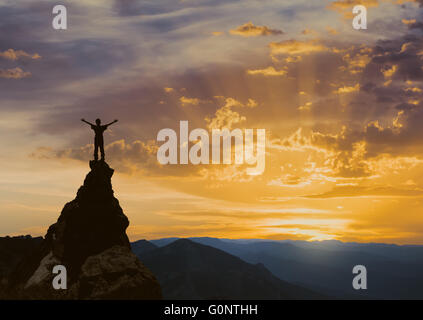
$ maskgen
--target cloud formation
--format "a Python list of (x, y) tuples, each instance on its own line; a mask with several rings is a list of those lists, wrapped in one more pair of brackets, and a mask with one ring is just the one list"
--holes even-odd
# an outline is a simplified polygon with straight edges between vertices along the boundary
[(257, 69), (247, 70), (247, 73), (251, 75), (255, 75), (272, 76), (284, 76), (287, 74), (287, 70), (283, 69), (279, 70), (276, 70), (273, 66), (269, 66), (269, 67), (262, 69)]
[(334, 91), (334, 93), (339, 94), (347, 93), (356, 92), (360, 90), (360, 83), (359, 85), (358, 83), (353, 86), (346, 86), (340, 87)]
[(188, 106), (190, 105), (195, 106), (199, 105), (200, 101), (199, 99), (195, 98), (191, 98), (183, 96), (179, 98), (179, 100), (182, 106)]
[(0, 71), (0, 78), (13, 79), (20, 79), (27, 78), (31, 76), (31, 72), (27, 72), (18, 67), (15, 68), (2, 70), (1, 68)]
[(17, 60), (23, 58), (33, 59), (34, 60), (41, 59), (41, 57), (40, 55), (36, 53), (34, 54), (30, 54), (22, 50), (20, 50), (8, 49), (8, 50), (1, 52), (0, 53), (0, 58), (4, 58), (10, 60)]
[(297, 40), (291, 39), (293, 40), (287, 40), (279, 42), (271, 42), (269, 45), (272, 55), (286, 54), (287, 55), (298, 55), (325, 51), (329, 50), (325, 45), (321, 43), (317, 40), (309, 40), (303, 41)]
[(235, 126), (239, 127), (239, 124), (245, 121), (246, 117), (241, 115), (239, 112), (233, 110), (233, 108), (245, 108), (243, 107), (253, 108), (257, 106), (257, 102), (251, 99), (248, 100), (246, 104), (240, 102), (233, 98), (225, 98), (225, 104), (216, 111), (214, 117), (206, 117), (205, 120), (207, 122), (207, 126), (209, 130), (226, 128), (230, 130)]
[(235, 29), (230, 30), (230, 34), (245, 37), (269, 36), (272, 35), (279, 35), (283, 34), (283, 31), (281, 30), (276, 29), (272, 29), (266, 26), (257, 26), (252, 23), (252, 22), (248, 22), (240, 26)]

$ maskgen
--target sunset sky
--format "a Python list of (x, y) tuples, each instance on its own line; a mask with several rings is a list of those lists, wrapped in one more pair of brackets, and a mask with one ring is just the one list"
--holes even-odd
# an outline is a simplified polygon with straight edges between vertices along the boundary
[[(132, 0), (29, 1), (0, 0), (0, 235), (44, 235), (49, 225), (56, 221), (65, 203), (72, 200), (89, 169), (88, 162), (92, 157), (93, 132), (80, 118), (93, 122), (98, 116), (105, 122), (120, 119), (105, 133), (107, 161), (116, 171), (112, 181), (116, 196), (131, 223), (128, 232), (131, 240), (167, 237), (209, 236), (213, 237), (378, 242), (423, 245), (423, 1), (419, 0), (164, 0), (154, 1)], [(164, 128), (179, 129), (179, 120), (188, 120), (191, 128), (266, 128), (266, 169), (262, 175), (248, 176), (244, 165), (160, 165), (157, 160), (157, 133)], [(368, 30), (354, 30), (352, 26), (352, 6), (363, 3), (368, 9)], [(52, 9), (55, 4), (65, 4), (68, 11), (68, 30), (54, 30)]]

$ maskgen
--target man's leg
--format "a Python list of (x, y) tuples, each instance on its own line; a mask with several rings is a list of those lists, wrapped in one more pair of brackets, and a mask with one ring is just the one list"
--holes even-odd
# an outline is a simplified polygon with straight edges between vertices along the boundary
[(98, 151), (99, 145), (97, 141), (95, 139), (94, 154), (94, 160), (96, 160), (97, 162), (98, 158)]
[(104, 144), (104, 141), (103, 140), (99, 142), (101, 156), (101, 160), (105, 160)]

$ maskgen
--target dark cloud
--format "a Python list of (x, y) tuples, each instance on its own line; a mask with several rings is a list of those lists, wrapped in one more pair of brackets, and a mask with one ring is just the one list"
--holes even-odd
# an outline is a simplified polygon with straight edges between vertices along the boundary
[[(188, 176), (197, 173), (200, 168), (192, 166), (176, 165), (163, 166), (159, 164), (156, 157), (158, 146), (156, 141), (149, 141), (145, 142), (138, 140), (128, 143), (123, 140), (117, 140), (105, 146), (105, 153), (109, 163), (120, 172), (129, 174), (136, 173), (141, 173), (147, 176)], [(93, 150), (93, 145), (89, 144), (78, 148), (68, 148), (56, 150), (48, 147), (40, 147), (30, 154), (30, 158), (41, 159), (67, 160), (71, 159), (81, 161), (85, 163), (92, 159)]]
[[(49, 101), (63, 101), (71, 97), (60, 94), (58, 88), (66, 84), (70, 84), (86, 80), (94, 76), (100, 76), (116, 68), (127, 68), (134, 61), (135, 55), (134, 49), (129, 45), (118, 39), (105, 39), (79, 38), (66, 37), (67, 34), (63, 33), (63, 41), (52, 41), (58, 37), (58, 32), (51, 27), (52, 16), (52, 4), (44, 2), (31, 4), (22, 2), (12, 7), (3, 7), (0, 11), (0, 45), (1, 51), (12, 49), (27, 52), (35, 52), (43, 58), (31, 61), (23, 59), (11, 62), (1, 58), (0, 68), (5, 69), (20, 68), (32, 74), (32, 76), (20, 82), (18, 86), (5, 79), (0, 79), (0, 85), (2, 89), (2, 98), (21, 102), (19, 110), (32, 109), (34, 104), (38, 100), (43, 100), (47, 95)], [(83, 7), (73, 4), (68, 6), (68, 15), (77, 14), (86, 14)], [(16, 108), (15, 104), (10, 108)]]
[[(205, 117), (214, 115), (216, 111), (225, 102), (215, 96), (231, 97), (244, 102), (250, 98), (257, 99), (265, 97), (266, 92), (254, 84), (261, 80), (247, 76), (244, 67), (230, 67), (226, 65), (214, 65), (202, 70), (188, 70), (182, 73), (169, 74), (164, 77), (130, 79), (118, 87), (111, 86), (109, 90), (105, 89), (103, 94), (88, 98), (81, 98), (76, 103), (50, 110), (48, 118), (37, 119), (35, 131), (51, 135), (66, 136), (72, 131), (74, 139), (71, 143), (82, 143), (80, 118), (93, 119), (99, 117), (105, 120), (118, 118), (121, 122), (113, 129), (115, 136), (125, 136), (128, 140), (141, 139), (156, 139), (157, 132), (164, 128), (178, 129), (180, 120), (189, 120), (191, 128), (206, 127)], [(182, 108), (179, 99), (183, 96), (191, 96), (193, 95), (202, 102), (200, 107), (192, 108)], [(173, 93), (166, 93), (164, 87), (174, 88)], [(246, 108), (245, 113), (247, 117), (255, 111)], [(253, 88), (251, 92), (245, 92), (244, 86)], [(271, 83), (272, 87), (277, 88), (278, 83)], [(279, 103), (278, 97), (275, 97), (275, 103)], [(213, 82), (218, 86), (209, 86)], [(280, 92), (279, 99), (283, 96)]]
[[(316, 133), (312, 136), (312, 144), (316, 146), (336, 152), (338, 152), (337, 159), (345, 168), (344, 164), (350, 164), (359, 143), (364, 142), (366, 146), (358, 157), (356, 162), (350, 169), (358, 169), (364, 174), (366, 171), (366, 160), (383, 155), (398, 156), (420, 157), (423, 153), (423, 147), (421, 143), (423, 136), (423, 132), (421, 129), (421, 124), (423, 120), (423, 104), (415, 105), (400, 104), (396, 108), (402, 112), (398, 115), (397, 124), (393, 118), (390, 123), (384, 126), (376, 122), (371, 122), (362, 130), (353, 130), (345, 128), (344, 131), (336, 135)], [(371, 174), (371, 172), (366, 173)]]
[(160, 1), (136, 0), (115, 0), (114, 8), (118, 14), (122, 16), (151, 15), (157, 15), (170, 13), (181, 10), (193, 8), (210, 7), (217, 7), (221, 5), (225, 5), (229, 3), (235, 3), (240, 1), (238, 0), (190, 0), (184, 1), (164, 0)]

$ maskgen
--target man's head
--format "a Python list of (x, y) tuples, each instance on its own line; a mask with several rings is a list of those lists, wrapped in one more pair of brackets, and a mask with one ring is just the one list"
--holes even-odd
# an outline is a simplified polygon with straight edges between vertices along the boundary
[(97, 125), (100, 125), (101, 123), (101, 121), (98, 117), (95, 121)]

